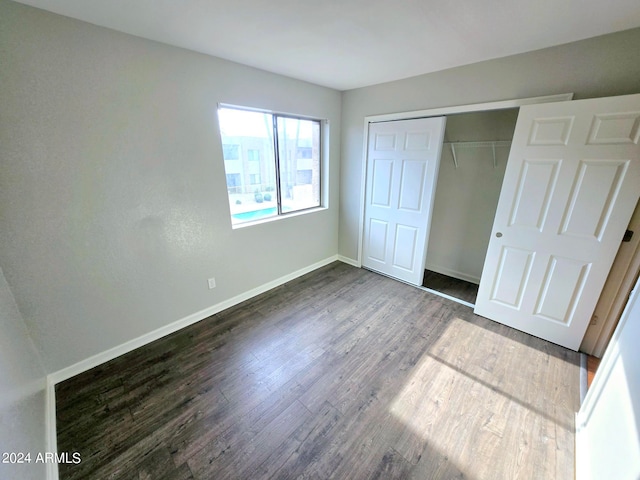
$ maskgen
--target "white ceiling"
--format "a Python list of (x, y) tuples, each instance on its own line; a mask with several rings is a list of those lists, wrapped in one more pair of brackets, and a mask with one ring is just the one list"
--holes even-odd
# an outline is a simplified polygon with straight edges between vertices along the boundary
[(18, 0), (23, 3), (127, 33), (223, 58), (340, 90), (356, 88), (533, 50), (640, 26), (640, 0), (247, 0)]

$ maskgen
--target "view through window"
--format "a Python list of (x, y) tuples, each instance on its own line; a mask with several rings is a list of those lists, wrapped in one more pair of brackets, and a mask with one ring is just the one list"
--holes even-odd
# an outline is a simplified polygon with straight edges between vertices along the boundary
[(321, 132), (320, 121), (262, 112), (223, 107), (218, 110), (227, 186), (232, 224), (238, 224), (320, 206), (320, 138)]

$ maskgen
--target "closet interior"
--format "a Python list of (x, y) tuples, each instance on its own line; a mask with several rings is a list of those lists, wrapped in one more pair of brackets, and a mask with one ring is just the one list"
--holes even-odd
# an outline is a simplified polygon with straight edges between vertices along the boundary
[(426, 264), (423, 286), (471, 304), (475, 304), (479, 284), (504, 175), (519, 108), (448, 115), (438, 176), (429, 237), (427, 245)]

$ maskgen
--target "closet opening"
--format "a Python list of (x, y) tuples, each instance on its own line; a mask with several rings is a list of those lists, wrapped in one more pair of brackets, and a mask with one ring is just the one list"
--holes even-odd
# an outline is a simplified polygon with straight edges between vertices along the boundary
[[(476, 285), (482, 271), (492, 226), (509, 150), (500, 142), (512, 139), (515, 124), (520, 106), (570, 101), (574, 94), (565, 94), (515, 99), (367, 116), (364, 119), (364, 141), (360, 197), (361, 207), (358, 222), (358, 251), (352, 265), (369, 269), (473, 307), (473, 302), (460, 299), (460, 294), (448, 295), (451, 290), (431, 283), (429, 288), (424, 288), (424, 268), (447, 277), (446, 281), (463, 280)], [(472, 192), (482, 197), (489, 194), (487, 190), (479, 189), (485, 181), (475, 177), (471, 187), (460, 186), (448, 193), (446, 187), (437, 185), (438, 176), (430, 181), (433, 197), (428, 200), (427, 234), (413, 242), (409, 230), (421, 233), (421, 224), (416, 224), (399, 232), (388, 221), (371, 218), (370, 208), (386, 202), (384, 192), (397, 197), (399, 185), (392, 183), (392, 178), (415, 178), (398, 171), (392, 176), (389, 162), (376, 153), (376, 149), (386, 150), (392, 135), (379, 132), (378, 124), (397, 124), (400, 131), (404, 128), (398, 121), (444, 117), (454, 123), (448, 129), (437, 134), (442, 149), (440, 176), (445, 178), (447, 169), (459, 170), (460, 178), (469, 172), (467, 157), (471, 150), (482, 150), (491, 157), (490, 166), (501, 174), (493, 182), (497, 185), (490, 209), (478, 212)], [(408, 280), (395, 273), (385, 272), (380, 265), (398, 263), (412, 278)], [(475, 252), (476, 269), (469, 269), (465, 266), (468, 252)], [(431, 219), (437, 189), (439, 219), (434, 226)], [(447, 193), (455, 195), (454, 203), (463, 215), (456, 218)], [(500, 129), (511, 114), (508, 135)], [(474, 229), (480, 218), (486, 219), (481, 229)], [(411, 267), (395, 260), (413, 259)], [(454, 226), (455, 239), (448, 237), (449, 227)], [(396, 246), (398, 237), (405, 242), (398, 248), (392, 249), (388, 246)], [(379, 175), (375, 187), (373, 172), (377, 167)], [(468, 246), (475, 241), (484, 244), (482, 248)], [(463, 210), (459, 206), (466, 197), (468, 204)], [(439, 262), (438, 252), (448, 261)], [(469, 131), (455, 124), (468, 125)], [(466, 211), (477, 212), (470, 217)], [(486, 142), (490, 142), (490, 146), (479, 146)]]
[(519, 108), (483, 111), (447, 115), (446, 126), (434, 201), (430, 232), (426, 248), (426, 260), (423, 287), (471, 305), (475, 304), (478, 288), (496, 211), (519, 109)]

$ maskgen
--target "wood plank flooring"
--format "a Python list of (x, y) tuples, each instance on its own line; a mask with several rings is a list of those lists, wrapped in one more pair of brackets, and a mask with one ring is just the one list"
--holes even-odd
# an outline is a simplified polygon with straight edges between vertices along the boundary
[(60, 479), (335, 479), (569, 479), (574, 477), (574, 413), (579, 407), (579, 354), (474, 315), (471, 309), (369, 271), (335, 263), (57, 385), (58, 452), (80, 452), (81, 464), (60, 465)]
[(470, 303), (475, 305), (478, 291), (478, 285), (472, 283), (435, 272), (429, 270), (425, 270), (422, 286), (437, 291)]

